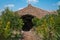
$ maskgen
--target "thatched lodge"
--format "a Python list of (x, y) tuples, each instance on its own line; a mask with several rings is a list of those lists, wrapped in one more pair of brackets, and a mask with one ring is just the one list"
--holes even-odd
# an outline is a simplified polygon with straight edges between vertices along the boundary
[(40, 18), (47, 14), (49, 14), (49, 12), (41, 9), (33, 6), (30, 4), (28, 6), (22, 9), (17, 11), (20, 16), (27, 15), (32, 15), (38, 18)]
[(35, 7), (30, 4), (28, 4), (28, 6), (20, 10), (16, 11), (21, 17), (23, 20), (25, 25), (24, 26), (22, 29), (25, 31), (27, 31), (31, 29), (33, 25), (32, 20), (35, 16), (36, 17), (40, 19), (41, 18), (48, 14), (52, 14), (53, 13), (53, 14), (57, 12), (50, 12), (49, 12), (45, 10)]
[(24, 26), (22, 28), (23, 33), (22, 31), (23, 35), (23, 39), (24, 38), (23, 40), (38, 40), (36, 39), (39, 38), (39, 40), (41, 40), (41, 38), (37, 37), (33, 32), (33, 31), (30, 30), (34, 28), (33, 27), (32, 19), (35, 17), (40, 19), (41, 18), (48, 14), (53, 14), (51, 13), (55, 14), (57, 12), (49, 12), (45, 10), (43, 10), (39, 8), (35, 7), (30, 4), (28, 6), (20, 10), (16, 11), (19, 15), (19, 17), (20, 15), (23, 20), (24, 24)]

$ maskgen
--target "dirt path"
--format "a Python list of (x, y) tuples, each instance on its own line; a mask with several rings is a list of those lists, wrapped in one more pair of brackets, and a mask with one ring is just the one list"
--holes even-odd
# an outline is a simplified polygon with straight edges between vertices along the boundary
[[(38, 38), (36, 35), (33, 31), (23, 31), (22, 33), (23, 33), (23, 39), (22, 40), (38, 40), (37, 38)], [(40, 39), (39, 40), (40, 40)]]

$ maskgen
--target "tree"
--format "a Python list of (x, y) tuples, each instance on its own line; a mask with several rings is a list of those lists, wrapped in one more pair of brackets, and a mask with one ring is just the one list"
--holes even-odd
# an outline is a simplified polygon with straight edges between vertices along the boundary
[(55, 36), (57, 36), (56, 33), (57, 32), (55, 28), (56, 28), (55, 24), (56, 26), (55, 22), (56, 23), (55, 21), (57, 16), (58, 15), (50, 14), (48, 15), (47, 15), (42, 18), (38, 20), (36, 19), (38, 18), (33, 19), (34, 21), (35, 26), (36, 24), (36, 31), (38, 34), (39, 36), (40, 34), (40, 38), (42, 38), (44, 40), (57, 40), (58, 37)]
[(57, 40), (60, 40), (60, 31), (59, 33), (60, 29), (60, 5), (59, 8), (57, 11), (58, 14), (55, 20), (55, 25), (56, 27), (55, 28), (57, 36), (58, 36)]
[(60, 6), (59, 4), (59, 9), (57, 11), (59, 16), (60, 14)]
[[(0, 23), (1, 25), (0, 25), (1, 34), (0, 34), (0, 37), (2, 35), (2, 40), (4, 39), (5, 40), (6, 39), (7, 40), (7, 38), (9, 38), (14, 30), (16, 30), (18, 31), (18, 30), (21, 30), (22, 27), (23, 26), (23, 22), (19, 15), (16, 13), (15, 15), (14, 12), (9, 9), (9, 8), (7, 8), (2, 12), (2, 15), (1, 15), (1, 20), (0, 20), (1, 22)], [(5, 39), (4, 38), (5, 38)]]

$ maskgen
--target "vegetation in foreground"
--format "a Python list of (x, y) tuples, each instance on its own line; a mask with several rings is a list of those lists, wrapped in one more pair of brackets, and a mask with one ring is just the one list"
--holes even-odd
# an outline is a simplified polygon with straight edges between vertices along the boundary
[[(21, 30), (24, 24), (23, 21), (20, 16), (16, 13), (15, 13), (8, 8), (6, 8), (3, 12), (2, 10), (2, 15), (0, 17), (0, 39), (3, 40), (17, 40), (22, 37), (21, 32)], [(35, 31), (39, 36), (40, 38), (41, 36), (42, 40), (60, 40), (60, 8), (57, 10), (58, 14), (59, 15), (51, 14), (47, 15), (44, 17), (40, 19), (36, 18), (36, 17), (32, 19), (32, 23), (33, 21)]]
[(37, 34), (41, 36), (40, 37), (44, 40), (60, 40), (60, 6), (58, 10), (57, 9), (58, 14), (57, 15), (55, 14), (51, 14), (47, 15), (40, 19), (36, 18), (33, 19), (33, 23), (35, 26), (34, 27)]

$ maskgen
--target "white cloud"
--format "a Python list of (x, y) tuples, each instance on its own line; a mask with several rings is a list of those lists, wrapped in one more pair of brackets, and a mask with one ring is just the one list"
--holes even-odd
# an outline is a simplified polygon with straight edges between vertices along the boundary
[(32, 2), (37, 3), (35, 2), (39, 2), (39, 0), (27, 0), (27, 2), (31, 3)]
[(3, 14), (1, 12), (5, 10), (4, 9), (0, 9), (0, 16), (1, 15)]
[(4, 11), (4, 9), (0, 9), (0, 13), (2, 11)]
[(58, 2), (51, 5), (55, 6), (59, 6), (60, 5), (60, 1), (59, 0)]
[(8, 4), (3, 7), (14, 7), (16, 5), (12, 4)]
[(24, 9), (22, 8), (24, 7), (17, 9), (19, 10)]
[(57, 5), (60, 5), (60, 1), (59, 2), (58, 0)]

